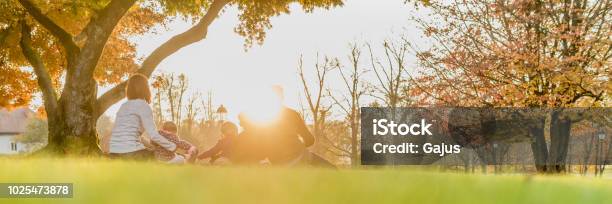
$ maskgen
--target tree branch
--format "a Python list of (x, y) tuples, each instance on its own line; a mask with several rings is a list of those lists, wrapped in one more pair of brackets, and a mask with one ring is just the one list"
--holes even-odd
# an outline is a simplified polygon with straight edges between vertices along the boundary
[(52, 80), (39, 55), (31, 46), (31, 31), (29, 26), (24, 21), (21, 24), (22, 27), (21, 34), (20, 46), (23, 54), (32, 66), (35, 73), (37, 77), (37, 81), (42, 93), (44, 101), (45, 109), (49, 117), (50, 118), (55, 117), (57, 108), (57, 97), (55, 91), (53, 87)]
[[(205, 38), (207, 33), (208, 27), (218, 15), (224, 6), (228, 4), (231, 0), (215, 0), (203, 18), (195, 26), (184, 32), (173, 37), (157, 48), (147, 57), (137, 72), (146, 76), (150, 76), (157, 66), (166, 58), (182, 48), (186, 46), (199, 41)], [(125, 92), (126, 82), (122, 82), (99, 97), (97, 101), (96, 114), (98, 116), (108, 109), (112, 105), (116, 103), (125, 97)]]
[(8, 35), (10, 30), (10, 27), (9, 27), (1, 31), (0, 32), (0, 44), (4, 44), (3, 43), (5, 39)]
[[(313, 103), (312, 96), (309, 90), (309, 88), (304, 75), (303, 66), (303, 56), (300, 56), (300, 58), (298, 62), (298, 66), (299, 76), (303, 86), (303, 88), (307, 102), (308, 102), (308, 106), (311, 112), (315, 112), (317, 111), (316, 108)], [(315, 118), (317, 117), (315, 116), (314, 116)]]
[(74, 41), (72, 35), (62, 28), (41, 12), (41, 10), (34, 5), (30, 0), (19, 0), (20, 4), (24, 7), (29, 14), (44, 27), (53, 35), (59, 39), (59, 40), (68, 52), (73, 52), (78, 50), (78, 47)]
[(83, 31), (87, 39), (80, 54), (76, 67), (78, 68), (82, 68), (84, 72), (83, 75), (92, 76), (97, 64), (99, 57), (100, 57), (108, 39), (119, 21), (134, 4), (136, 0), (113, 0), (96, 16), (92, 17), (88, 24), (86, 26)]

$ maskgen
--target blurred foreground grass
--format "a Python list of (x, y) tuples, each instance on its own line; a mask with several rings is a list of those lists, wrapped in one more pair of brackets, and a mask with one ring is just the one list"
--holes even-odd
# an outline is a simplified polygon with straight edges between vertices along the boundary
[(110, 203), (163, 203), (167, 204), (182, 203), (540, 203), (612, 203), (612, 180), (582, 177), (562, 176), (529, 176), (507, 175), (500, 176), (488, 175), (469, 175), (400, 169), (367, 169), (339, 170), (304, 168), (250, 167), (172, 166), (153, 163), (135, 163), (94, 159), (0, 159), (0, 183), (23, 182), (74, 182), (74, 197), (63, 199), (14, 199), (0, 198), (0, 203), (77, 203), (81, 204)]

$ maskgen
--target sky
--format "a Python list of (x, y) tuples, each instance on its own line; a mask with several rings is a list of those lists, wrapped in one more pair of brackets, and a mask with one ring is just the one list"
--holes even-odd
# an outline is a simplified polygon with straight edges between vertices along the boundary
[[(343, 7), (328, 10), (318, 9), (311, 13), (304, 13), (298, 3), (291, 6), (291, 13), (272, 18), (271, 22), (273, 27), (267, 31), (267, 37), (262, 45), (256, 45), (245, 51), (244, 46), (244, 39), (232, 30), (238, 23), (236, 7), (228, 8), (210, 27), (206, 39), (184, 48), (164, 60), (158, 67), (156, 72), (177, 73), (184, 73), (189, 79), (191, 91), (207, 92), (212, 91), (214, 104), (223, 104), (229, 110), (228, 119), (234, 121), (239, 111), (243, 110), (248, 102), (273, 85), (282, 85), (285, 90), (285, 105), (298, 109), (301, 87), (297, 72), (297, 64), (299, 57), (303, 55), (306, 72), (311, 70), (317, 54), (339, 57), (343, 61), (349, 53), (349, 42), (370, 42), (375, 45), (385, 39), (395, 38), (404, 33), (417, 42), (421, 39), (408, 20), (415, 10), (412, 4), (404, 4), (404, 0), (386, 0), (382, 1), (362, 0), (348, 0)], [(136, 45), (139, 57), (144, 58), (156, 48), (171, 37), (188, 29), (194, 23), (176, 19), (167, 26), (168, 30), (162, 30), (137, 37), (132, 40)], [(110, 108), (105, 114), (114, 117), (122, 101)], [(342, 87), (338, 77), (330, 81), (329, 87)], [(109, 88), (104, 87), (100, 91), (100, 95)]]

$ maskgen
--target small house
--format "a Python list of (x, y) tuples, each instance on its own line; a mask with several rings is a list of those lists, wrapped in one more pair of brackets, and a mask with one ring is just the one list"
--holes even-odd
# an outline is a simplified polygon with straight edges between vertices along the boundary
[(16, 154), (25, 151), (26, 145), (15, 141), (14, 138), (19, 135), (25, 132), (29, 119), (31, 118), (36, 114), (28, 108), (18, 108), (12, 110), (0, 109), (0, 155), (5, 155)]

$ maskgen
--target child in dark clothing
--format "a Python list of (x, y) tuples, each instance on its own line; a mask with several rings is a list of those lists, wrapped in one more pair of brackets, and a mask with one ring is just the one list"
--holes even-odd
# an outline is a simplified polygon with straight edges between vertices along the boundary
[(210, 164), (214, 163), (217, 158), (222, 157), (227, 157), (233, 144), (237, 140), (238, 134), (238, 128), (234, 123), (230, 122), (224, 122), (221, 127), (222, 138), (218, 141), (216, 145), (207, 151), (204, 152), (198, 156), (199, 160), (210, 158)]

